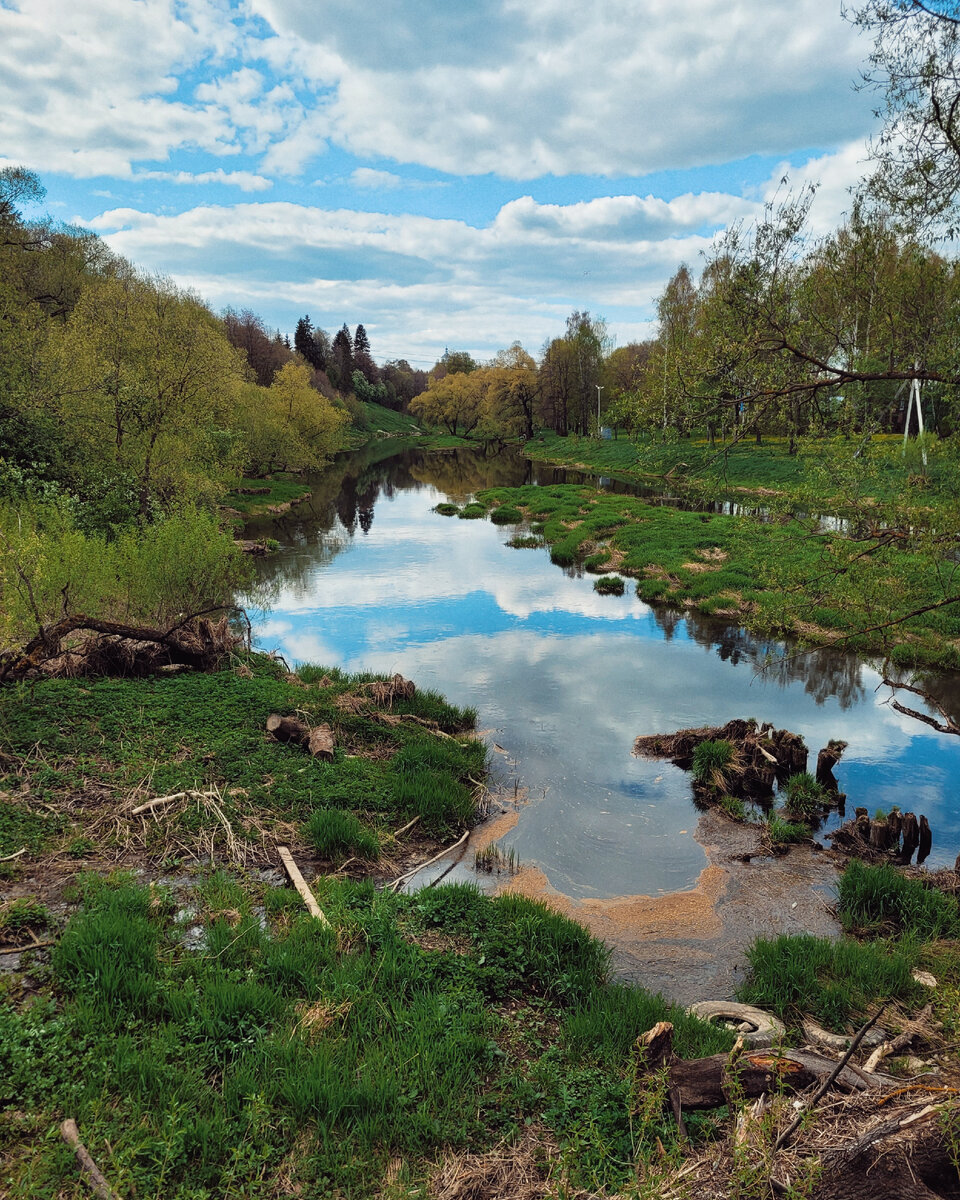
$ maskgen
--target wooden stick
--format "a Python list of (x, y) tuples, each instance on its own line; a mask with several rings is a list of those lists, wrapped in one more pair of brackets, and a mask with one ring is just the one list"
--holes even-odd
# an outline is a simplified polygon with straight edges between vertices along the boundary
[(278, 846), (277, 850), (287, 874), (312, 916), (319, 920), (327, 927), (331, 927), (331, 923), (321, 909), (288, 849), (286, 846)]
[(212, 791), (203, 792), (192, 790), (159, 797), (138, 806), (131, 810), (131, 815), (139, 815), (158, 806), (180, 799), (191, 797), (198, 798), (216, 798), (218, 794)]
[(0, 948), (0, 955), (4, 955), (28, 951), (53, 945), (56, 943), (52, 940), (42, 942), (36, 941), (32, 943), (21, 946), (9, 947)]
[(400, 829), (393, 834), (394, 839), (399, 839), (399, 837), (411, 829), (416, 824), (420, 821), (422, 815), (418, 814), (410, 821)]
[(0, 858), (0, 863), (11, 861), (20, 857), (27, 853), (28, 847), (25, 846), (20, 850), (12, 854)]
[(882, 1005), (875, 1015), (866, 1022), (858, 1031), (852, 1040), (850, 1046), (837, 1064), (835, 1068), (799, 1112), (794, 1120), (778, 1138), (773, 1147), (774, 1152), (778, 1151), (789, 1139), (798, 1128), (802, 1122), (805, 1112), (814, 1107), (836, 1080), (860, 1044), (864, 1036), (880, 1017), (886, 1006)]
[(80, 1140), (77, 1124), (73, 1119), (67, 1119), (62, 1122), (60, 1129), (62, 1138), (74, 1151), (86, 1183), (101, 1200), (119, 1200), (119, 1196), (110, 1185), (97, 1167), (86, 1148)]
[(396, 891), (399, 886), (413, 876), (447, 854), (455, 850), (466, 841), (470, 834), (469, 830), (460, 837), (457, 842), (439, 852), (431, 858), (399, 877), (387, 886), (392, 890)]

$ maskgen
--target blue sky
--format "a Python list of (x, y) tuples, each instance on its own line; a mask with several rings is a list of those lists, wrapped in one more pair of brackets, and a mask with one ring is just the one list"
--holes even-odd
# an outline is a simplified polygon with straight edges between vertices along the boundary
[(329, 0), (0, 0), (0, 165), (25, 164), (41, 175), (52, 215), (90, 227), (133, 262), (198, 290), (213, 307), (249, 307), (286, 332), (304, 312), (329, 330), (363, 321), (378, 360), (401, 356), (428, 366), (447, 345), (486, 358), (518, 337), (535, 355), (574, 307), (605, 316), (619, 345), (649, 334), (657, 295), (681, 261), (696, 271), (712, 238), (730, 222), (751, 219), (788, 174), (794, 186), (820, 180), (813, 225), (824, 231), (843, 216), (850, 186), (863, 173), (873, 98), (853, 89), (869, 47), (830, 0), (581, 0), (384, 0), (369, 6)]

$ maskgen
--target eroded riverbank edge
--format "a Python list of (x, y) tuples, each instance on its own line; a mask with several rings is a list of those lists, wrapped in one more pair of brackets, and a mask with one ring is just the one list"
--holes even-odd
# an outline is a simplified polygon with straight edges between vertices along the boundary
[[(685, 1005), (708, 999), (730, 999), (747, 971), (747, 950), (757, 938), (802, 933), (831, 937), (840, 935), (840, 925), (831, 908), (839, 867), (825, 851), (796, 845), (787, 855), (743, 859), (757, 850), (758, 834), (754, 827), (735, 822), (713, 809), (700, 816), (694, 834), (703, 847), (707, 860), (694, 887), (657, 896), (626, 895), (600, 899), (575, 899), (552, 887), (543, 870), (530, 864), (495, 886), (496, 894), (511, 892), (539, 900), (589, 929), (612, 949), (611, 970), (613, 979), (639, 986)], [(474, 848), (503, 836), (516, 819), (514, 813), (495, 818), (478, 829), (471, 840)]]

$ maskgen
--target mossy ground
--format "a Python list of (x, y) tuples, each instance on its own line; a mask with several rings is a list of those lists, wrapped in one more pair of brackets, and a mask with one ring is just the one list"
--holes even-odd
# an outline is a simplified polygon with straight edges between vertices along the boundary
[[(374, 882), (396, 870), (416, 834), (418, 861), (472, 818), (472, 782), (484, 769), (483, 745), (464, 734), (473, 717), (427, 691), (376, 712), (356, 706), (367, 680), (306, 667), (293, 677), (260, 658), (224, 673), (140, 680), (55, 680), (1, 692), (0, 857), (26, 847), (0, 889), (0, 943), (34, 948), (6, 958), (0, 997), (0, 1193), (25, 1197), (80, 1196), (83, 1188), (74, 1158), (56, 1135), (59, 1120), (74, 1117), (85, 1142), (118, 1194), (197, 1200), (230, 1195), (364, 1198), (425, 1195), (429, 1178), (451, 1153), (485, 1150), (544, 1131), (537, 1153), (557, 1188), (618, 1191), (634, 1178), (637, 1160), (679, 1156), (673, 1123), (655, 1098), (649, 1120), (639, 1121), (633, 1041), (660, 1018), (676, 1022), (678, 1051), (691, 1057), (727, 1048), (733, 1035), (706, 1027), (640, 990), (606, 983), (607, 950), (580, 926), (521, 896), (492, 899), (463, 884), (398, 895)], [(333, 763), (321, 763), (264, 735), (271, 710), (331, 723), (339, 745)], [(273, 867), (278, 840), (290, 844), (332, 926), (313, 920)], [(183, 790), (214, 793), (215, 803), (177, 801), (137, 817), (134, 803)], [(377, 852), (380, 859), (337, 871), (350, 851)], [(708, 1116), (691, 1121), (692, 1135), (703, 1138), (715, 1127)], [(310, 847), (311, 833), (326, 836), (323, 860)], [(343, 837), (330, 839), (330, 815)]]

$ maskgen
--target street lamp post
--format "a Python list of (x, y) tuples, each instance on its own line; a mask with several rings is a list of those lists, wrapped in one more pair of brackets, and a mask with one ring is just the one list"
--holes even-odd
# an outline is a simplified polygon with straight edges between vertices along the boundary
[(603, 389), (603, 385), (596, 385), (598, 396), (598, 407), (597, 411), (598, 429), (598, 440), (600, 437), (600, 423), (601, 417), (600, 412), (601, 392)]

